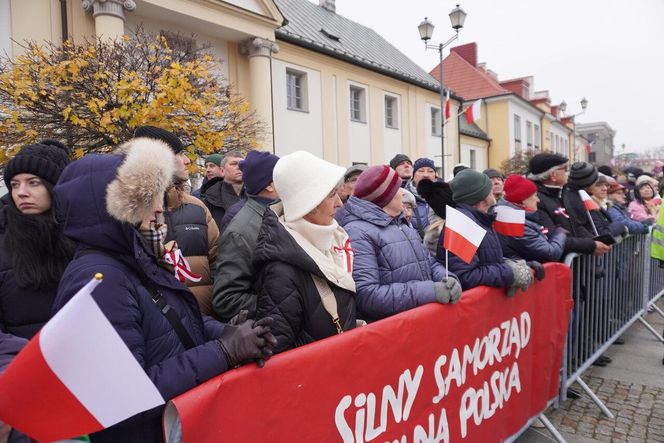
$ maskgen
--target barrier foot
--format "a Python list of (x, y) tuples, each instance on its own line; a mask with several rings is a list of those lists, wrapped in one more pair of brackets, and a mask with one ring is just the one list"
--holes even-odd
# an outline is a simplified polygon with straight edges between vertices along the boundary
[(640, 317), (637, 319), (656, 337), (658, 341), (664, 343), (664, 337), (657, 332), (644, 318)]
[(539, 420), (543, 423), (547, 430), (548, 430), (558, 443), (566, 443), (566, 440), (564, 438), (557, 430), (554, 426), (544, 414), (540, 414), (539, 416)]
[(591, 398), (592, 400), (609, 419), (614, 419), (614, 416), (606, 406), (595, 394), (583, 380), (579, 377), (575, 380)]
[(664, 318), (664, 311), (662, 311), (654, 302), (651, 306), (660, 316)]

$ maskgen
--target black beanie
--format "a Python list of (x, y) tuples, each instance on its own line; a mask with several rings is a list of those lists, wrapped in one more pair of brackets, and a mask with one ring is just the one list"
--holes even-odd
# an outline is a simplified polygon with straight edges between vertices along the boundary
[(391, 159), (389, 164), (391, 168), (396, 170), (396, 167), (401, 163), (405, 161), (409, 162), (412, 167), (412, 162), (409, 157), (404, 154), (397, 154)]
[(173, 133), (161, 128), (153, 126), (139, 126), (134, 133), (134, 138), (145, 137), (159, 140), (164, 142), (172, 149), (175, 154), (177, 154), (184, 150), (184, 146), (180, 139)]
[(598, 175), (597, 168), (592, 164), (585, 162), (576, 162), (571, 166), (568, 181), (569, 185), (577, 189), (582, 189), (591, 185), (597, 181)]
[(613, 172), (610, 166), (606, 165), (603, 165), (598, 167), (598, 171), (607, 176), (611, 177), (613, 176)]
[(532, 157), (529, 163), (529, 172), (534, 175), (540, 174), (545, 172), (554, 167), (566, 164), (568, 161), (568, 159), (562, 156), (557, 154), (545, 153), (541, 153)]
[(47, 139), (38, 143), (24, 146), (8, 163), (5, 168), (4, 179), (7, 189), (11, 188), (10, 184), (11, 180), (15, 175), (23, 173), (33, 174), (43, 179), (54, 186), (57, 182), (60, 175), (69, 162), (69, 149), (63, 144), (56, 140)]

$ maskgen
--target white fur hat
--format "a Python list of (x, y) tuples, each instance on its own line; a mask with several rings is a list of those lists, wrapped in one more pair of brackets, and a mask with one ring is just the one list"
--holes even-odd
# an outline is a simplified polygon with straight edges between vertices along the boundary
[(106, 207), (109, 214), (116, 220), (137, 225), (153, 213), (156, 206), (163, 201), (165, 191), (171, 183), (173, 179), (175, 157), (173, 152), (166, 143), (159, 140), (141, 137), (130, 140), (119, 147), (115, 152), (125, 154), (125, 159), (118, 169), (116, 177), (106, 188)]
[(345, 168), (331, 163), (304, 151), (297, 151), (280, 158), (273, 169), (273, 179), (276, 190), (282, 200), (285, 220), (289, 222), (300, 219), (319, 205), (341, 181), (345, 172)]

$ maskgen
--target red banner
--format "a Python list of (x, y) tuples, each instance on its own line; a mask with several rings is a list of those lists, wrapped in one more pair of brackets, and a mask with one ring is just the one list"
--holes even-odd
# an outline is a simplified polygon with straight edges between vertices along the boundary
[(182, 423), (183, 442), (235, 442), (240, 441), (311, 442), (315, 441), (340, 442), (396, 441), (403, 442), (499, 441), (518, 432), (528, 420), (544, 411), (549, 400), (557, 396), (562, 353), (572, 305), (570, 294), (570, 270), (562, 264), (546, 264), (546, 279), (532, 285), (528, 292), (519, 292), (512, 298), (506, 297), (504, 289), (482, 287), (466, 291), (457, 305), (430, 304), (337, 336), (275, 356), (260, 370), (254, 364), (228, 372), (172, 400)]

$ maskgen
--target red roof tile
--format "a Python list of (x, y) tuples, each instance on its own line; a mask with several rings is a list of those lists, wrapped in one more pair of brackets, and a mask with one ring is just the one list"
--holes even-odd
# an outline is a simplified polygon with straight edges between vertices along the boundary
[[(444, 77), (444, 85), (466, 100), (472, 100), (506, 94), (512, 92), (502, 87), (497, 81), (483, 70), (472, 65), (461, 56), (455, 52), (451, 52), (443, 61)], [(438, 64), (430, 73), (435, 79), (440, 80), (440, 67)]]

